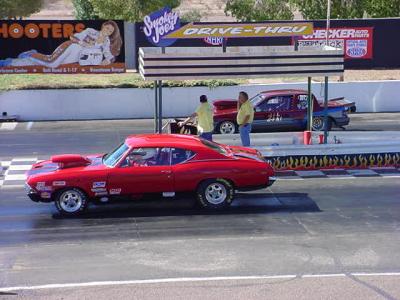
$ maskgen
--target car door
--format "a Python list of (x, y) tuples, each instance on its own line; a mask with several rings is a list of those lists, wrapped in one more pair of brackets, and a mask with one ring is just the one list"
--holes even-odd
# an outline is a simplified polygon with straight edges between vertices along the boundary
[[(191, 191), (195, 190), (198, 182), (202, 175), (201, 173), (202, 171), (198, 169), (199, 164), (190, 164), (190, 161), (196, 156), (196, 152), (188, 149), (182, 148), (171, 148), (171, 163), (174, 179), (174, 189), (176, 192)], [(208, 167), (210, 162), (207, 161)]]
[[(110, 172), (107, 184), (109, 194), (114, 195), (135, 194), (154, 193), (173, 192), (173, 176), (170, 161), (170, 148), (133, 148), (122, 160), (117, 167), (113, 168)], [(132, 163), (129, 157), (138, 153), (144, 154), (142, 160), (138, 163), (137, 162)], [(147, 155), (150, 153), (155, 155)]]
[(255, 108), (255, 116), (253, 124), (255, 128), (262, 129), (276, 129), (284, 127), (288, 127), (292, 125), (292, 109), (293, 95), (281, 95), (277, 96), (270, 97), (259, 103)]
[(304, 129), (306, 127), (307, 121), (308, 98), (308, 94), (298, 94), (294, 99), (294, 111), (293, 115), (294, 123), (295, 127)]

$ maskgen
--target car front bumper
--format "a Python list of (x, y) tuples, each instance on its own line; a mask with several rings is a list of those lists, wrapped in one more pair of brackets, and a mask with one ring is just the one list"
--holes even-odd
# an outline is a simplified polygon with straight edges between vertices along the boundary
[(338, 126), (344, 126), (349, 124), (350, 120), (351, 119), (347, 116), (342, 116), (344, 117), (334, 118), (335, 125)]
[(45, 202), (47, 203), (52, 201), (52, 199), (50, 198), (45, 198), (41, 197), (41, 195), (35, 191), (34, 190), (30, 190), (27, 194), (28, 197), (34, 202)]

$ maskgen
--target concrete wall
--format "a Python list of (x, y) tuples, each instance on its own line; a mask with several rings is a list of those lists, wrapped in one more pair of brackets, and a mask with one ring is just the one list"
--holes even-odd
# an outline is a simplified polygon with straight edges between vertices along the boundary
[[(79, 90), (28, 90), (0, 92), (0, 113), (5, 111), (10, 115), (19, 115), (22, 120), (54, 120), (87, 119), (143, 118), (152, 118), (154, 110), (154, 90), (150, 89), (83, 89)], [(400, 111), (400, 81), (378, 81), (374, 82), (358, 82), (330, 83), (329, 88), (329, 98), (345, 96), (347, 99), (355, 101), (359, 112), (377, 112)], [(243, 90), (252, 95), (264, 90), (288, 88), (306, 88), (306, 83), (286, 84), (252, 85), (222, 87), (211, 89), (204, 87), (180, 88), (163, 88), (163, 112), (165, 117), (186, 116), (192, 113), (198, 103), (198, 97), (202, 94), (207, 94), (209, 99), (236, 98), (239, 91)], [(312, 89), (317, 98), (323, 99), (323, 84), (314, 83)]]

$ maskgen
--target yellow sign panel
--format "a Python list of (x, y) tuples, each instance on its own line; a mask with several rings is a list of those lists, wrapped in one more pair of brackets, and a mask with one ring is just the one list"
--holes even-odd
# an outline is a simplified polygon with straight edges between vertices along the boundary
[(229, 38), (262, 37), (271, 37), (296, 36), (309, 35), (313, 33), (313, 23), (266, 23), (252, 24), (248, 23), (240, 24), (241, 23), (221, 25), (217, 24), (215, 25), (199, 24), (194, 24), (190, 23), (163, 37), (166, 38), (182, 39), (193, 38), (220, 37)]

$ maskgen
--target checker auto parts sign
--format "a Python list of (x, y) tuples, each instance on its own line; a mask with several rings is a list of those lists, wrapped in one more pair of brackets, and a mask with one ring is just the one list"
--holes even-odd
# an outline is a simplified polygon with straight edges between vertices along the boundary
[[(345, 53), (345, 59), (373, 59), (373, 27), (344, 27), (340, 28), (329, 28), (329, 35), (328, 44), (333, 47), (343, 49)], [(324, 46), (326, 43), (326, 29), (322, 28), (315, 28), (313, 34), (302, 36), (298, 41), (299, 45), (299, 49), (304, 49), (319, 46)]]

